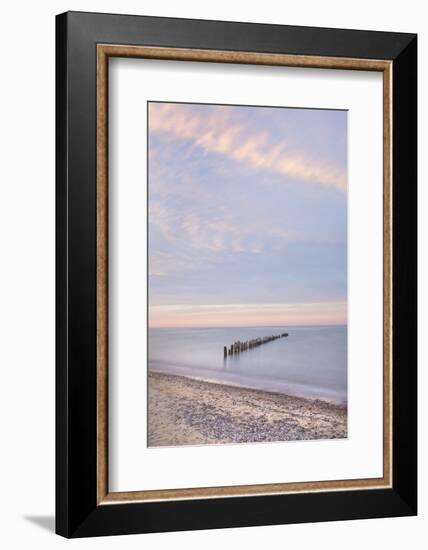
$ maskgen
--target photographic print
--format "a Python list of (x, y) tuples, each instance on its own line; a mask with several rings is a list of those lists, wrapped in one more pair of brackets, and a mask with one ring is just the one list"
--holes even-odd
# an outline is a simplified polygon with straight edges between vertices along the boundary
[(148, 102), (148, 447), (341, 439), (347, 437), (347, 114), (341, 110), (161, 102)]

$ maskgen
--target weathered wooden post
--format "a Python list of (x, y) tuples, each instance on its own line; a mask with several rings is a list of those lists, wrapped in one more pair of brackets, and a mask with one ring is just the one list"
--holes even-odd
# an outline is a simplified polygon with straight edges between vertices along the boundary
[(289, 333), (282, 333), (278, 334), (273, 334), (265, 336), (255, 338), (245, 341), (241, 341), (239, 340), (230, 345), (230, 348), (224, 345), (224, 355), (225, 359), (228, 355), (238, 354), (242, 352), (262, 345), (276, 340), (282, 337), (287, 337)]

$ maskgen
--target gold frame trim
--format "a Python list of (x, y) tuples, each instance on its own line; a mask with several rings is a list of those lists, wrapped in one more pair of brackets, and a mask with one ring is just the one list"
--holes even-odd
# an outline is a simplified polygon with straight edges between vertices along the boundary
[[(206, 498), (234, 497), (267, 494), (384, 488), (392, 487), (392, 253), (392, 61), (294, 55), (156, 47), (97, 44), (97, 51), (97, 260), (97, 505), (105, 505), (115, 503)], [(121, 57), (267, 65), (373, 71), (383, 72), (383, 386), (383, 477), (370, 479), (356, 479), (310, 482), (264, 484), (233, 486), (122, 492), (109, 492), (108, 487), (108, 61), (109, 57)]]

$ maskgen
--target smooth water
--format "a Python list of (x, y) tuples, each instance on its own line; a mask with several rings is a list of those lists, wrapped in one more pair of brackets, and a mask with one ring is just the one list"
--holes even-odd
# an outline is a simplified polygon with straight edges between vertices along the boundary
[[(182, 328), (149, 330), (149, 368), (166, 373), (272, 391), (293, 395), (313, 397), (343, 402), (347, 401), (347, 326), (285, 327)], [(224, 345), (229, 346), (237, 340), (243, 341), (284, 332), (288, 332), (288, 337), (284, 337), (249, 350), (224, 358)]]

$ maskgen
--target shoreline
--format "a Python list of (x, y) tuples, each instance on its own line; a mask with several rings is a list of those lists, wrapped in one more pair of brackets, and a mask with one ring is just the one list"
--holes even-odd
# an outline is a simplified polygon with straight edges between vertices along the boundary
[(346, 402), (337, 398), (323, 396), (315, 394), (315, 391), (312, 395), (303, 391), (294, 393), (293, 391), (289, 392), (282, 392), (278, 390), (263, 388), (231, 381), (223, 381), (207, 376), (197, 376), (182, 374), (178, 374), (157, 368), (148, 368), (148, 374), (156, 374), (186, 379), (186, 380), (203, 382), (227, 388), (227, 387), (236, 388), (269, 394), (284, 396), (291, 398), (296, 398), (311, 401), (318, 401), (340, 406), (346, 407)]
[(150, 370), (148, 376), (148, 443), (149, 447), (218, 444), (328, 439), (342, 439), (347, 437), (347, 406), (315, 398), (299, 397), (285, 394), (204, 380)]
[(324, 401), (329, 403), (346, 406), (347, 401), (339, 390), (328, 390), (315, 386), (311, 386), (301, 383), (280, 381), (273, 384), (265, 383), (264, 387), (260, 387), (259, 379), (235, 373), (223, 373), (223, 378), (219, 380), (217, 370), (213, 369), (203, 369), (204, 373), (192, 372), (196, 368), (185, 364), (176, 363), (168, 361), (156, 361), (149, 361), (148, 372), (174, 376), (215, 384), (240, 388), (295, 397), (304, 399)]

